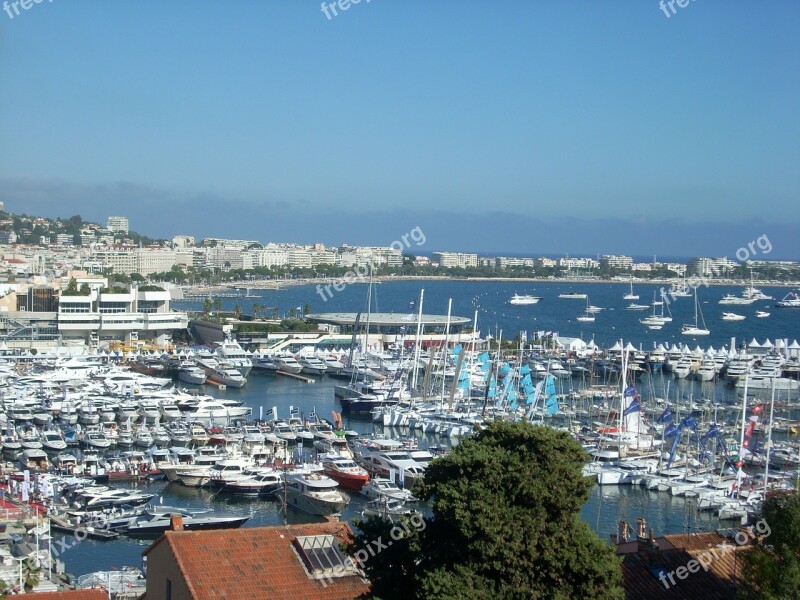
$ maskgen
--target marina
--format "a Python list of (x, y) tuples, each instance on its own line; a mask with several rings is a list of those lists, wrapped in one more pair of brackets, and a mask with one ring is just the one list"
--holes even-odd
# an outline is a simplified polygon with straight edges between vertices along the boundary
[[(82, 576), (120, 564), (139, 567), (142, 545), (177, 513), (190, 526), (232, 527), (313, 521), (333, 512), (348, 520), (367, 514), (383, 514), (388, 520), (418, 509), (409, 493), (429, 462), (492, 419), (523, 419), (571, 431), (593, 457), (584, 471), (597, 482), (582, 515), (603, 537), (613, 532), (619, 519), (642, 516), (664, 533), (713, 529), (751, 519), (766, 491), (793, 484), (799, 469), (798, 342), (788, 338), (732, 338), (717, 346), (653, 340), (650, 349), (622, 338), (603, 347), (593, 340), (535, 331), (498, 351), (492, 335), (442, 347), (448, 333), (442, 330), (441, 343), (379, 348), (376, 341), (367, 354), (347, 348), (285, 344), (278, 357), (229, 341), (210, 349), (182, 348), (167, 353), (114, 357), (106, 353), (65, 359), (8, 357), (3, 387), (5, 472), (16, 482), (26, 465), (40, 486), (42, 475), (69, 503), (51, 501), (53, 537), (76, 531), (88, 511), (103, 510), (104, 527), (62, 555), (68, 571)], [(225, 354), (238, 360), (248, 379), (242, 387), (188, 384), (179, 374), (189, 366)], [(522, 321), (506, 311), (503, 284), (496, 284), (494, 306), (480, 283), (470, 304), (488, 321), (495, 307), (506, 328)], [(624, 301), (610, 299), (595, 285), (591, 293), (613, 318), (625, 318)], [(63, 439), (37, 460), (28, 454), (47, 431), (50, 443)], [(77, 497), (69, 489), (82, 477), (90, 478)], [(754, 406), (765, 416), (744, 430)], [(691, 440), (706, 440), (705, 454), (698, 454)], [(642, 331), (637, 319), (630, 319), (627, 332)], [(767, 471), (765, 448), (770, 448), (773, 458)], [(292, 373), (304, 364), (316, 372)], [(144, 362), (157, 375), (141, 373)], [(745, 440), (751, 450), (738, 455)], [(364, 339), (355, 327), (351, 339)], [(258, 368), (265, 360), (276, 368)]]

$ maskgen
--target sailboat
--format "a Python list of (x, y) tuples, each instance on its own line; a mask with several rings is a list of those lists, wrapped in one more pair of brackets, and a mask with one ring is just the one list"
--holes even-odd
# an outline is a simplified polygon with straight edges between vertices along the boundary
[(630, 283), (630, 292), (627, 294), (623, 296), (623, 300), (639, 300), (639, 297), (640, 298), (638, 294), (634, 294), (632, 280), (632, 276), (631, 274)]
[[(694, 289), (695, 319), (694, 325), (688, 324), (683, 324), (681, 331), (682, 335), (690, 335), (694, 336), (709, 335), (710, 331), (706, 327), (699, 305), (697, 295), (697, 288)], [(702, 328), (699, 326), (698, 315), (702, 324)]]
[(580, 322), (594, 322), (596, 317), (592, 313), (597, 311), (590, 311), (591, 306), (589, 303), (589, 299), (587, 294), (586, 303), (586, 309), (584, 314), (577, 317), (576, 320)]
[[(665, 323), (672, 321), (671, 313), (668, 317), (664, 315), (664, 309), (665, 303), (663, 300), (664, 293), (662, 290), (662, 301), (656, 301), (654, 291), (652, 306), (652, 313), (650, 316), (640, 319), (640, 323), (645, 325), (652, 330), (660, 330)], [(656, 307), (661, 306), (660, 316), (656, 314)], [(669, 311), (668, 305), (667, 310)]]

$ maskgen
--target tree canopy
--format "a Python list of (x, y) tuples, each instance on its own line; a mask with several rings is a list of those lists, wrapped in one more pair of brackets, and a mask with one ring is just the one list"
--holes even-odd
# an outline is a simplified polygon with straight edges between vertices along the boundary
[[(581, 474), (586, 454), (568, 434), (527, 423), (494, 422), (475, 437), (463, 441), (449, 456), (435, 459), (428, 468), (418, 493), (431, 503), (432, 515), (422, 530), (370, 558), (364, 566), (376, 596), (383, 598), (623, 598), (622, 573), (613, 548), (599, 538), (579, 516), (592, 484)], [(371, 520), (359, 525), (360, 532), (354, 548), (375, 539), (387, 525)], [(401, 576), (405, 585), (396, 585)]]
[(747, 598), (762, 598), (766, 600), (776, 600), (800, 597), (800, 492), (788, 492), (767, 499), (762, 506), (761, 518), (756, 524), (756, 531), (760, 534), (765, 534), (761, 544), (744, 554), (744, 573), (750, 585), (742, 591), (741, 596)]

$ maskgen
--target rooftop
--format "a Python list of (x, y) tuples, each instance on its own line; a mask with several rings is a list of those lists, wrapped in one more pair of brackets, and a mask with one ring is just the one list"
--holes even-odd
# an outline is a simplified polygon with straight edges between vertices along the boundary
[(327, 522), (290, 526), (254, 527), (230, 530), (188, 531), (169, 531), (146, 550), (145, 555), (158, 545), (164, 543), (168, 544), (179, 568), (195, 600), (217, 599), (236, 600), (274, 598), (336, 599), (357, 597), (368, 592), (370, 588), (368, 582), (357, 575), (350, 575), (326, 578), (312, 575), (298, 553), (296, 540), (309, 536), (333, 536), (337, 542), (348, 542), (354, 535), (348, 524), (341, 522)]

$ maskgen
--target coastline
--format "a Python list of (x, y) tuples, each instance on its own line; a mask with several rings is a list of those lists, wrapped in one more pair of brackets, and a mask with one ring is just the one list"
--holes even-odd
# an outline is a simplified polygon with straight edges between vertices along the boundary
[[(373, 277), (374, 282), (409, 281), (496, 282), (511, 282), (549, 284), (603, 284), (630, 285), (630, 279), (610, 279), (567, 277), (556, 278), (520, 277), (465, 277), (422, 275), (386, 275)], [(203, 294), (211, 294), (217, 292), (228, 292), (233, 289), (268, 291), (279, 291), (284, 288), (325, 283), (342, 279), (335, 277), (323, 278), (271, 279), (232, 282), (215, 286), (187, 285), (179, 286), (182, 290)], [(721, 280), (703, 280), (699, 287), (716, 286), (750, 286), (750, 281), (719, 279)], [(670, 285), (685, 282), (679, 278), (670, 279), (633, 279), (635, 285)], [(800, 287), (800, 282), (778, 282), (757, 280), (752, 283), (757, 286), (790, 289)], [(349, 284), (365, 284), (366, 280), (357, 279)]]

